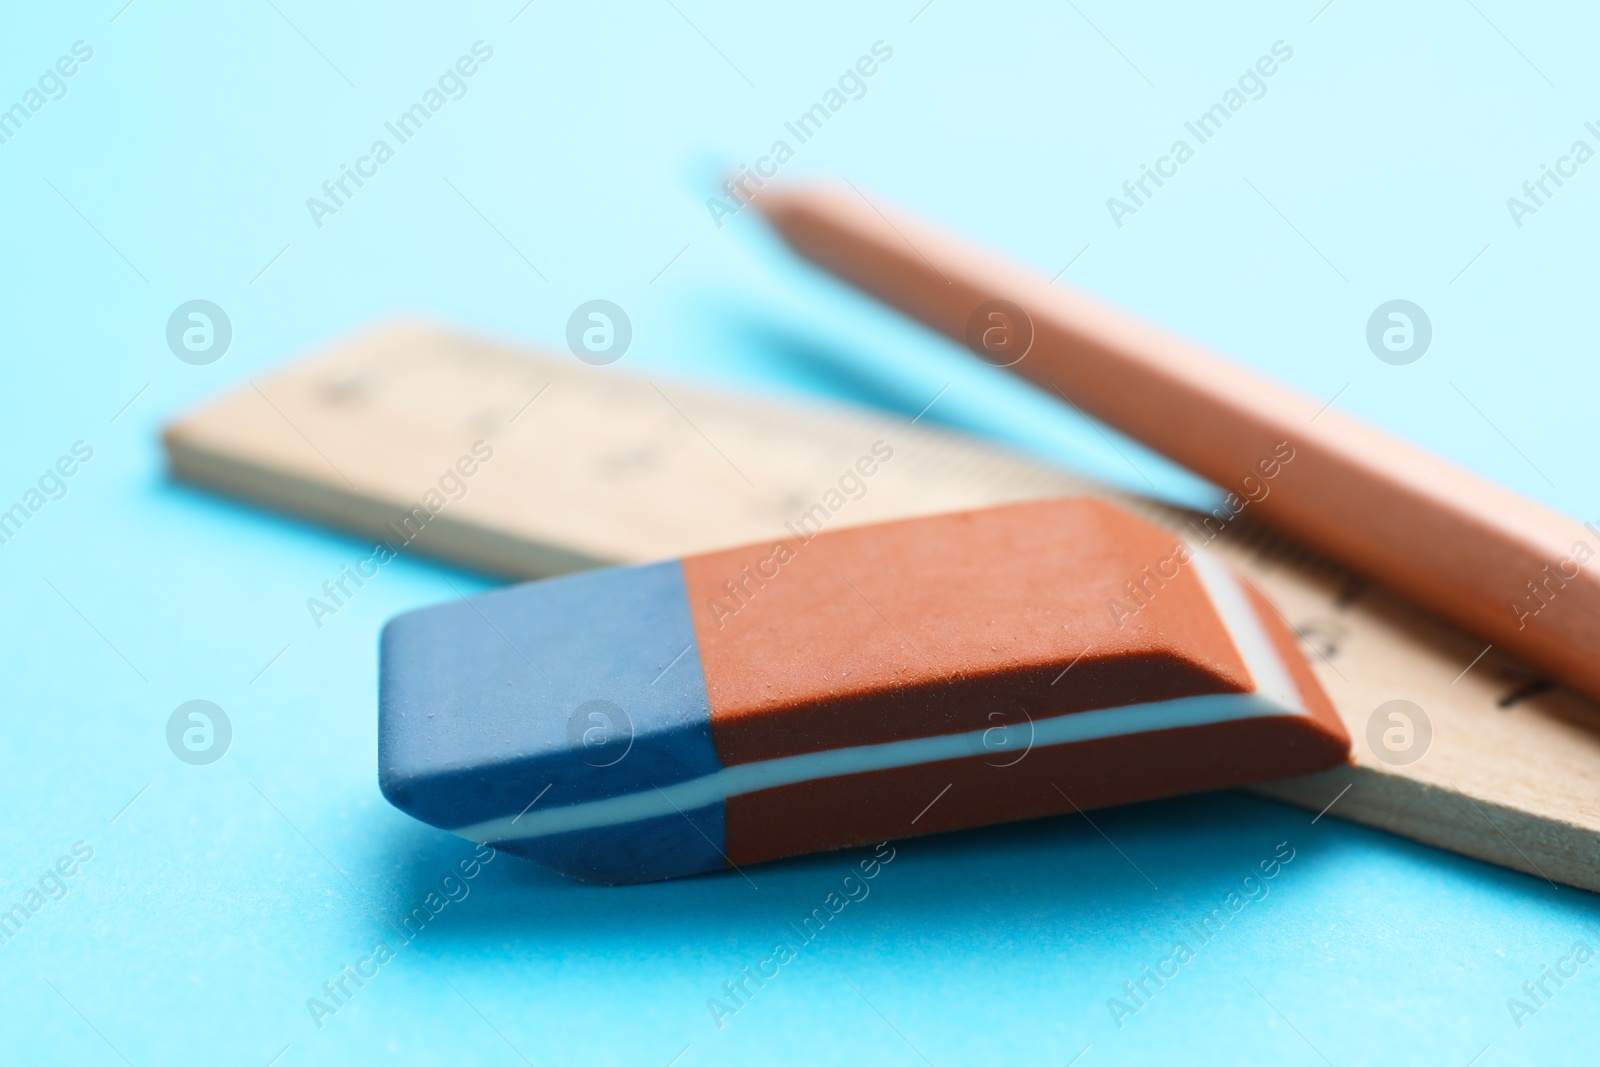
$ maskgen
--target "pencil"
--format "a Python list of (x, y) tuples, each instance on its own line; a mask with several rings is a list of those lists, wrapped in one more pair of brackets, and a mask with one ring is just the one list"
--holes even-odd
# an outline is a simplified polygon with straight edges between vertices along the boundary
[[(1228, 491), (1220, 516), (1247, 512), (1596, 699), (1600, 699), (1600, 577), (1587, 565), (1597, 551), (1588, 527), (1182, 339), (1043, 278), (850, 190), (821, 187), (768, 187), (753, 201), (787, 243), (803, 257), (861, 289), (1169, 457)], [(1196, 526), (1201, 539), (1222, 519)]]

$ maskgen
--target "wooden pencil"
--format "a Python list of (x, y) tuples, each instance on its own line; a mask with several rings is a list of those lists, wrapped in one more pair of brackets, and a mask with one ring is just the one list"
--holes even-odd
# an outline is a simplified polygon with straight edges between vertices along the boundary
[(1215, 517), (1195, 529), (1201, 540), (1219, 533), (1233, 515), (1246, 510), (1592, 697), (1600, 700), (1600, 576), (1588, 565), (1597, 550), (1590, 528), (1178, 337), (1040, 277), (852, 190), (818, 187), (764, 187), (753, 201), (788, 244), (806, 259), (1155, 449), (1218, 485), (1230, 495)]

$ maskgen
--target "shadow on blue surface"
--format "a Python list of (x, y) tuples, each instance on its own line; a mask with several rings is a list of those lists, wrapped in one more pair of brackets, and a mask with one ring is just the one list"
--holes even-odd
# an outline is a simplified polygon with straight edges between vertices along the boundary
[[(860, 406), (867, 406), (907, 418), (916, 417), (932, 398), (913, 390), (902, 375), (887, 371), (866, 352), (842, 346), (824, 335), (772, 319), (736, 315), (726, 324), (743, 349), (774, 354), (808, 388)], [(935, 406), (923, 417), (927, 422), (946, 425), (946, 413)]]
[[(1080, 932), (1098, 942), (1119, 932), (1134, 941), (1193, 926), (1252, 876), (1262, 882), (1260, 864), (1292, 851), (1260, 898), (1355, 865), (1381, 872), (1388, 863), (1429, 868), (1555, 915), (1579, 913), (1600, 920), (1600, 897), (1334, 820), (1311, 824), (1312, 813), (1236, 792), (1220, 792), (891, 842), (895, 855), (872, 886), (893, 896), (892, 926), (960, 940), (982, 935), (1026, 937), (1030, 916), (1087, 923)], [(669, 882), (611, 888), (586, 885), (509, 856), (494, 861), (493, 872), (475, 891), (482, 897), (438, 930), (441, 941), (494, 941), (520, 935), (544, 942), (595, 945), (661, 937), (761, 939), (783, 934), (786, 921), (799, 922), (843, 876), (874, 855), (873, 848), (860, 848), (797, 858)], [(468, 845), (414, 825), (388, 843), (397, 856), (405, 855), (397, 882), (420, 900)]]

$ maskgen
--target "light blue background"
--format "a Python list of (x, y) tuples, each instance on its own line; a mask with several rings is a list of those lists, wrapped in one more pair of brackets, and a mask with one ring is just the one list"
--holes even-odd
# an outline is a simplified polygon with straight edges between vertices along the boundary
[[(375, 633), (388, 616), (486, 583), (409, 557), (390, 565), (318, 631), (303, 602), (366, 545), (169, 483), (156, 438), (163, 421), (308, 349), (402, 311), (558, 347), (570, 309), (597, 296), (626, 306), (636, 331), (624, 368), (754, 390), (829, 395), (912, 411), (951, 381), (931, 415), (1127, 485), (1202, 500), (1204, 487), (1128, 443), (1125, 461), (1092, 425), (790, 260), (745, 212), (718, 230), (703, 205), (723, 168), (752, 160), (878, 39), (896, 54), (784, 171), (839, 175), (1055, 274), (1143, 314), (1585, 520), (1600, 516), (1593, 445), (1599, 162), (1592, 162), (1519, 230), (1504, 202), (1600, 118), (1592, 11), (1504, 2), (1162, 5), (804, 4), (783, 12), (715, 0), (457, 5), (267, 3), (9, 3), (0, 18), (0, 101), (10, 103), (79, 38), (96, 55), (0, 152), (4, 237), (0, 498), (7, 506), (79, 438), (96, 456), (1, 552), (0, 906), (9, 906), (80, 838), (96, 856), (0, 953), (6, 1062), (324, 1064), (395, 1062), (703, 1064), (1065, 1062), (1478, 1063), (1592, 1062), (1600, 962), (1592, 962), (1519, 1030), (1505, 1002), (1581, 937), (1600, 947), (1595, 897), (1300, 811), (1233, 794), (1141, 806), (1076, 817), (903, 843), (871, 892), (718, 1031), (705, 1003), (839, 885), (853, 854), (798, 860), (681, 883), (597, 891), (501, 857), (319, 1031), (304, 1003), (411, 909), (469, 848), (390, 809), (375, 788)], [(303, 202), (480, 38), (495, 57), (341, 212), (315, 229)], [(1280, 38), (1295, 57), (1157, 197), (1117, 230), (1104, 202)], [(1120, 1031), (1105, 1004), (1283, 840), (1296, 860)], [(232, 751), (205, 769), (180, 764), (163, 741), (168, 713), (192, 697), (217, 701), (234, 720)], [(1425, 359), (1404, 368), (1378, 362), (1362, 338), (1372, 308), (1398, 296), (1427, 308), (1437, 335)], [(171, 309), (200, 296), (228, 309), (236, 338), (223, 361), (195, 368), (173, 358), (162, 336)]]

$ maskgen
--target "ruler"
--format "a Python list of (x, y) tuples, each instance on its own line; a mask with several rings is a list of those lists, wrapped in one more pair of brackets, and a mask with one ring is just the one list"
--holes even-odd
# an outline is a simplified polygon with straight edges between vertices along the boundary
[[(1227, 524), (1103, 486), (973, 439), (871, 411), (750, 399), (644, 379), (418, 323), (400, 323), (326, 350), (178, 419), (163, 434), (171, 469), (179, 478), (382, 540), (401, 553), (418, 552), (509, 578), (532, 578), (603, 565), (674, 557), (793, 534), (794, 526), (833, 528), (1045, 497), (1087, 495), (1110, 500), (1190, 540), (1207, 544), (1257, 586), (1289, 621), (1354, 741), (1354, 766), (1253, 787), (1262, 794), (1564, 884), (1600, 891), (1600, 708), (1343, 569), (1250, 521), (1248, 509)], [(876, 446), (893, 452), (870, 479), (846, 477)]]

